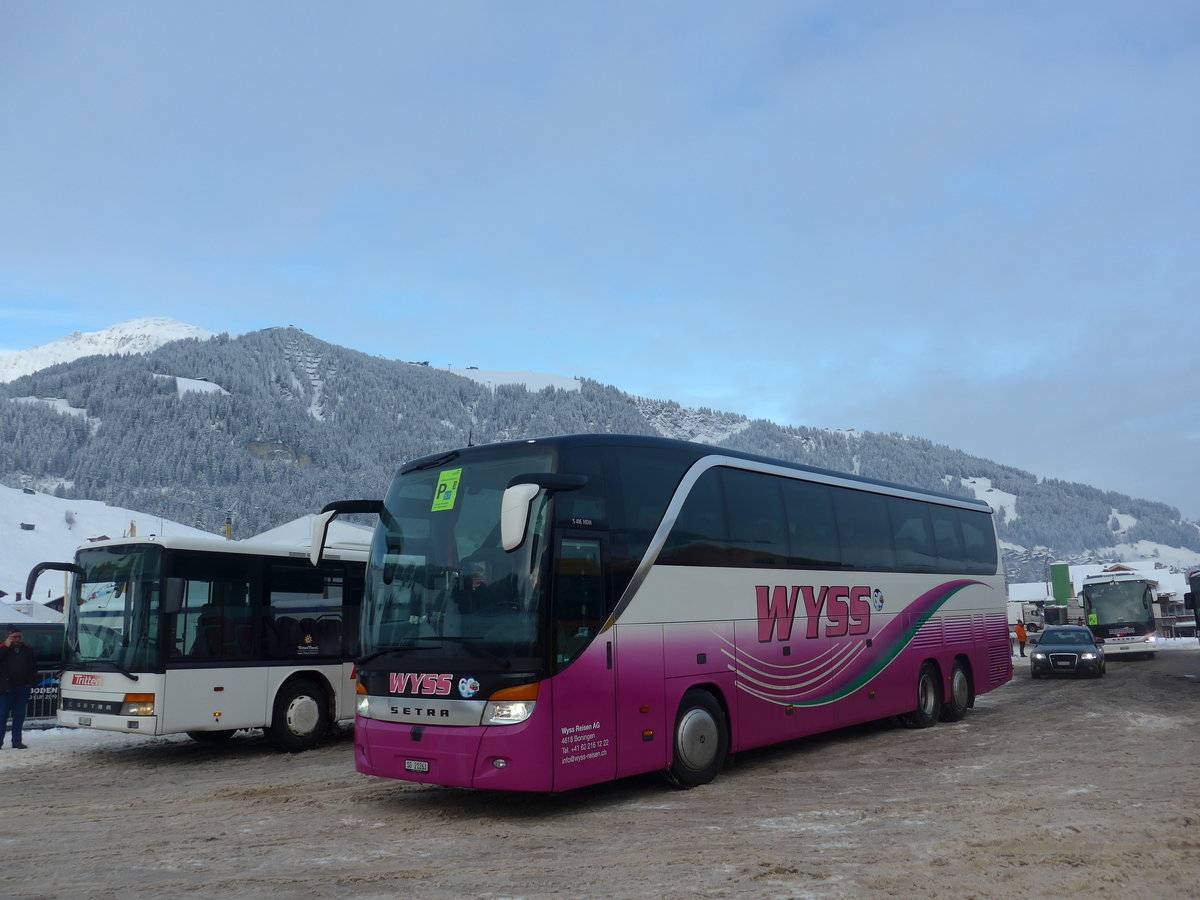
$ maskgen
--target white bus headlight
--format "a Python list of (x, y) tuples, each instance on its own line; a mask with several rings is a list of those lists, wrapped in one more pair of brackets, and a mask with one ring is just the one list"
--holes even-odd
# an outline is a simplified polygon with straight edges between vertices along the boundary
[(155, 715), (155, 694), (126, 694), (120, 712), (120, 716), (146, 717)]
[(490, 701), (486, 703), (483, 714), (482, 725), (502, 725), (517, 724), (526, 720), (532, 715), (536, 703), (531, 700), (504, 700), (502, 701)]
[(500, 690), (493, 694), (485, 704), (481, 719), (481, 725), (511, 725), (526, 721), (533, 713), (540, 688), (540, 683), (533, 683)]
[(360, 694), (357, 698), (356, 707), (356, 712), (359, 717), (369, 718), (369, 711), (370, 705), (368, 696), (364, 694)]

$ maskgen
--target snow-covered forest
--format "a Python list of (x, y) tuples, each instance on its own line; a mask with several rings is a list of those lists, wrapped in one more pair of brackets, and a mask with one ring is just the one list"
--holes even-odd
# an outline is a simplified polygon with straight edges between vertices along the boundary
[(578, 391), (486, 383), (423, 364), (385, 360), (322, 342), (294, 328), (274, 328), (245, 335), (174, 341), (146, 354), (83, 357), (0, 384), (0, 483), (75, 498), (102, 500), (219, 532), (231, 518), (235, 537), (245, 537), (317, 509), (330, 500), (380, 496), (395, 467), (413, 457), (466, 444), (576, 432), (663, 434), (908, 484), (970, 495), (973, 482), (1017, 499), (996, 517), (1011, 581), (1039, 580), (1049, 557), (1065, 560), (1115, 557), (1123, 546), (1161, 545), (1200, 554), (1200, 530), (1169, 505), (1132, 498), (1090, 486), (1052, 480), (922, 439), (896, 434), (785, 427), (732, 414), (632, 396), (610, 386), (582, 379)]

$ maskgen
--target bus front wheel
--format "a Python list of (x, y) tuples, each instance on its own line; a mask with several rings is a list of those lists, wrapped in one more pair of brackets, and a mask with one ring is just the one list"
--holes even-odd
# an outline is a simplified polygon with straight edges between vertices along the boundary
[(316, 746), (328, 731), (330, 722), (329, 712), (324, 693), (313, 681), (302, 679), (286, 684), (280, 691), (275, 700), (271, 725), (267, 729), (267, 737), (275, 747), (284, 752), (301, 752)]
[(667, 774), (673, 783), (684, 788), (690, 788), (711, 782), (724, 764), (728, 751), (728, 732), (725, 714), (720, 704), (710, 692), (693, 688), (685, 694), (679, 708), (674, 729), (673, 758)]
[(901, 721), (907, 728), (927, 728), (937, 723), (942, 706), (942, 694), (940, 680), (936, 666), (931, 662), (926, 662), (921, 665), (917, 681), (916, 699), (917, 705), (912, 711), (901, 716)]

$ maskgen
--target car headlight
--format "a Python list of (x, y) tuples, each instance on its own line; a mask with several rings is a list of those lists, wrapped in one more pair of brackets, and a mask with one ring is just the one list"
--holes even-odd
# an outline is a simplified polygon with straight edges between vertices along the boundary
[(1032, 654), (1032, 658), (1038, 660), (1045, 660), (1047, 657), (1046, 652), (1036, 651)]
[(1080, 654), (1080, 660), (1094, 660), (1098, 657), (1098, 653), (1086, 651)]

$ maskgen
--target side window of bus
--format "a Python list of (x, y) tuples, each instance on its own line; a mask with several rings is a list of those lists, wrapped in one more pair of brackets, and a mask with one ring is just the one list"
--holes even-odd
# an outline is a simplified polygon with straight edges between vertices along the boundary
[(938, 556), (927, 505), (915, 501), (901, 498), (889, 497), (887, 501), (896, 551), (896, 566), (900, 571), (921, 572), (931, 572), (938, 570)]
[(252, 565), (249, 561), (200, 556), (194, 559), (180, 560), (174, 575), (184, 578), (183, 608), (176, 618), (172, 653), (199, 660), (219, 660), (246, 659), (251, 657), (255, 625), (250, 604)]
[(318, 569), (308, 565), (276, 565), (271, 568), (268, 578), (269, 605), (264, 621), (263, 644), (266, 658), (277, 659), (342, 655), (343, 634), (341, 608), (345, 587), (341, 572), (333, 569)]
[(573, 661), (603, 625), (607, 615), (605, 607), (601, 547), (598, 539), (564, 536), (561, 540), (554, 579), (554, 613), (555, 657), (556, 665), (560, 668)]
[(958, 512), (956, 508), (934, 505), (930, 509), (937, 549), (941, 570), (947, 572), (964, 572), (967, 562)]
[(848, 489), (836, 489), (834, 493), (834, 503), (837, 519), (843, 566), (856, 569), (889, 571), (895, 568), (895, 555), (885, 497), (871, 492)]
[(691, 460), (680, 460), (679, 455), (655, 451), (631, 451), (612, 454), (612, 460), (616, 469), (617, 485), (621, 510), (613, 517), (615, 523), (611, 530), (614, 543), (613, 551), (615, 556), (628, 559), (635, 563), (640, 560), (659, 525), (670, 501)]
[(727, 521), (720, 483), (721, 469), (710, 469), (703, 473), (690, 490), (659, 556), (659, 563), (670, 565), (728, 565), (729, 547), (726, 525)]
[(988, 513), (958, 509), (967, 560), (965, 572), (971, 574), (994, 575), (997, 569), (997, 549), (991, 517)]
[(783, 479), (782, 488), (790, 546), (789, 561), (792, 565), (807, 568), (837, 568), (841, 566), (838, 532), (830, 487), (826, 485), (792, 479)]
[(786, 566), (789, 553), (788, 533), (781, 489), (782, 478), (735, 469), (719, 469), (728, 517), (729, 547), (729, 564), (734, 566), (757, 567)]

